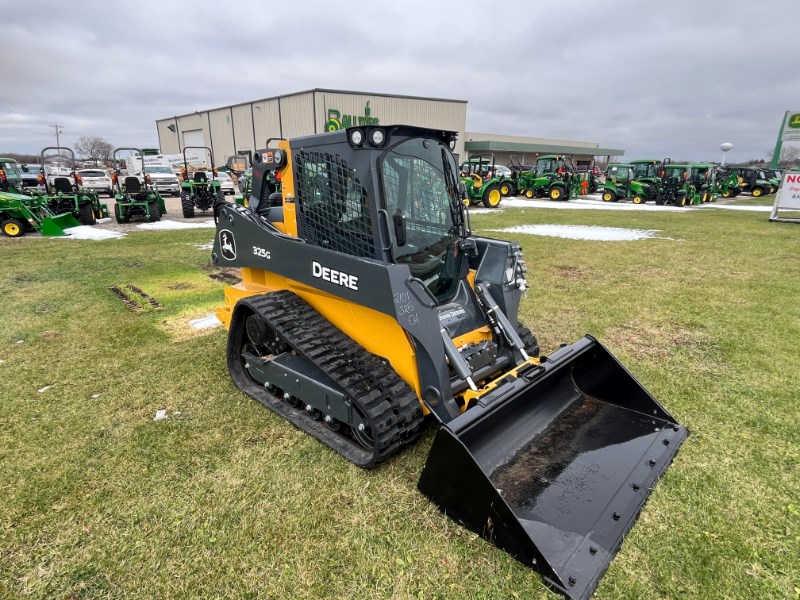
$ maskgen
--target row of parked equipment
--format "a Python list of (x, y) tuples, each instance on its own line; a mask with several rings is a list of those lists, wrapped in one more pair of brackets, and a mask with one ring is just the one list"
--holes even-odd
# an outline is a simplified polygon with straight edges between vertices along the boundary
[(733, 198), (744, 192), (758, 197), (777, 191), (780, 181), (780, 171), (764, 168), (736, 167), (728, 168), (709, 163), (672, 164), (668, 157), (661, 160), (652, 159), (636, 160), (629, 163), (609, 164), (602, 190), (602, 199), (607, 202), (631, 199), (633, 203), (641, 204), (651, 201), (657, 204), (670, 204), (678, 206), (696, 205), (715, 201), (718, 197)]
[[(98, 191), (84, 186), (81, 176), (77, 173), (74, 152), (66, 147), (46, 147), (40, 153), (42, 169), (38, 176), (38, 186), (32, 188), (24, 186), (23, 171), (14, 159), (0, 157), (0, 230), (7, 237), (18, 237), (29, 231), (37, 231), (46, 236), (61, 236), (69, 234), (68, 229), (81, 225), (95, 225), (99, 219), (110, 217), (108, 206), (100, 201)], [(112, 194), (115, 200), (114, 215), (117, 223), (129, 223), (133, 218), (150, 222), (159, 221), (167, 211), (164, 199), (154, 186), (144, 167), (144, 155), (139, 148), (116, 148), (113, 153)], [(181, 193), (182, 214), (186, 218), (194, 217), (196, 208), (206, 214), (217, 202), (225, 202), (216, 169), (211, 169), (211, 180), (205, 171), (199, 170), (190, 174), (186, 150), (207, 150), (213, 166), (213, 153), (209, 147), (186, 147), (184, 151), (184, 166), (182, 170)], [(127, 153), (141, 160), (141, 174), (121, 173), (122, 155)], [(58, 163), (58, 168), (48, 170), (43, 167)]]
[(523, 165), (515, 155), (511, 155), (509, 168), (497, 167), (493, 154), (481, 154), (472, 157), (461, 165), (461, 180), (467, 189), (467, 205), (481, 203), (488, 208), (496, 208), (504, 197), (518, 195), (531, 199), (536, 198), (564, 201), (600, 191), (604, 201), (611, 202), (626, 200), (639, 204), (652, 201), (658, 204), (673, 204), (679, 206), (695, 205), (713, 201), (720, 197), (731, 198), (745, 192), (757, 197), (776, 192), (780, 182), (780, 172), (772, 169), (744, 167), (727, 168), (708, 163), (672, 164), (670, 158), (634, 160), (627, 163), (613, 163), (608, 166), (604, 183), (600, 183), (600, 172), (593, 162), (577, 168), (569, 156), (545, 155), (538, 158), (535, 164)]
[(543, 155), (539, 157), (535, 165), (523, 165), (516, 155), (512, 155), (508, 170), (504, 171), (495, 164), (494, 154), (481, 154), (472, 157), (461, 166), (461, 180), (467, 189), (467, 205), (481, 203), (488, 208), (493, 208), (498, 206), (503, 197), (521, 195), (527, 198), (541, 198), (546, 197), (552, 200), (565, 200), (596, 192), (599, 186), (598, 177), (599, 173), (593, 162), (582, 169), (576, 168), (570, 156)]

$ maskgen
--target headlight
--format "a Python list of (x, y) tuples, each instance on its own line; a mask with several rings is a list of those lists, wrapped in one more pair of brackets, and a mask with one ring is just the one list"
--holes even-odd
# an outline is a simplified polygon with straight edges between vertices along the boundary
[(360, 146), (363, 144), (364, 138), (363, 132), (359, 129), (355, 129), (350, 132), (350, 141), (353, 146)]
[(370, 143), (374, 146), (382, 146), (385, 140), (385, 135), (383, 129), (373, 129), (370, 134)]

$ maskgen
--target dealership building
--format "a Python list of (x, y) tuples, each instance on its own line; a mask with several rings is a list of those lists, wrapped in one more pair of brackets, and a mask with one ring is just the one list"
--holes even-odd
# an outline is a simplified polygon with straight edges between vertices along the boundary
[(622, 149), (604, 148), (593, 142), (562, 140), (466, 132), (467, 101), (459, 100), (324, 89), (304, 91), (159, 119), (156, 123), (161, 153), (178, 154), (187, 146), (207, 146), (213, 150), (216, 167), (225, 164), (228, 157), (237, 154), (248, 154), (265, 147), (269, 138), (291, 138), (330, 131), (354, 125), (382, 125), (405, 124), (458, 132), (458, 139), (455, 151), (461, 157), (487, 153), (494, 154), (497, 164), (508, 164), (511, 155), (517, 155), (522, 163), (533, 163), (540, 154), (570, 155), (577, 164), (586, 164), (594, 157), (615, 157), (625, 154)]

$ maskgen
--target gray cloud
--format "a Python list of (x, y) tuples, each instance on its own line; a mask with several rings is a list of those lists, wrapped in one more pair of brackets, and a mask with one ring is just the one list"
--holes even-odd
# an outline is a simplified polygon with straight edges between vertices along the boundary
[(796, 43), (780, 24), (792, 16), (793, 2), (772, 0), (750, 3), (674, 1), (664, 4), (619, 0), (552, 3), (497, 2), (340, 2), (250, 3), (239, 13), (235, 4), (197, 0), (190, 2), (143, 1), (135, 4), (94, 1), (75, 3), (33, 1), (22, 6), (12, 0), (0, 0), (4, 23), (0, 56), (5, 56), (0, 101), (0, 151), (34, 151), (55, 141), (50, 122), (64, 125), (63, 141), (71, 145), (79, 135), (101, 135), (115, 145), (156, 146), (155, 119), (315, 87), (467, 99), (469, 130), (595, 141), (604, 146), (625, 148), (627, 157), (670, 156), (679, 159), (718, 159), (720, 142), (733, 142), (732, 161), (762, 156), (773, 145), (783, 111), (800, 108), (800, 79), (796, 74)]

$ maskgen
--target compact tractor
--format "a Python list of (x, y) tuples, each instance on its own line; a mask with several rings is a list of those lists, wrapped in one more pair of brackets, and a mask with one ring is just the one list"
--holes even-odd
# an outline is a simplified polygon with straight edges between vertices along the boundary
[(716, 197), (733, 198), (740, 194), (742, 190), (738, 182), (738, 176), (734, 173), (722, 166), (714, 167), (713, 180), (713, 185), (712, 194)]
[(715, 189), (716, 189), (715, 174), (715, 165), (708, 163), (688, 163), (687, 168), (686, 191), (686, 205), (698, 205), (714, 201), (716, 200)]
[[(132, 218), (142, 219), (148, 222), (157, 222), (167, 211), (163, 198), (152, 185), (150, 177), (146, 172), (144, 166), (144, 156), (139, 148), (116, 148), (113, 154), (113, 158), (115, 166), (112, 181), (116, 189), (114, 210), (116, 221), (121, 224), (130, 222)], [(123, 153), (131, 153), (132, 159), (127, 164), (134, 165), (138, 156), (141, 166), (139, 174), (132, 168), (127, 168), (124, 178), (120, 169)]]
[(608, 165), (602, 191), (602, 199), (606, 202), (615, 202), (632, 198), (637, 197), (641, 200), (644, 198), (643, 185), (635, 181), (633, 168), (631, 164), (625, 163), (612, 163)]
[[(503, 197), (501, 190), (502, 180), (496, 174), (494, 154), (482, 154), (472, 158), (461, 166), (461, 180), (467, 190), (467, 196), (464, 201), (470, 206), (481, 202), (487, 208), (496, 208), (500, 203)], [(504, 180), (512, 184), (511, 180)]]
[(662, 203), (682, 207), (686, 205), (687, 191), (688, 166), (676, 164), (666, 163), (663, 168), (660, 186)]
[(70, 213), (55, 216), (49, 209), (46, 200), (40, 195), (33, 195), (20, 192), (23, 190), (21, 173), (14, 159), (0, 158), (0, 230), (5, 237), (19, 237), (30, 231), (39, 231), (45, 236), (59, 236), (67, 234), (66, 229), (81, 225)]
[[(546, 196), (552, 200), (567, 200), (570, 196), (570, 183), (575, 170), (570, 158), (564, 156), (546, 155), (538, 158), (534, 169), (531, 174), (526, 173), (519, 178), (519, 194), (531, 199), (535, 197), (540, 198)], [(568, 159), (570, 164), (566, 165)]]
[[(45, 188), (45, 198), (49, 208), (54, 214), (69, 212), (84, 225), (94, 225), (98, 219), (109, 217), (109, 211), (107, 205), (100, 202), (97, 193), (82, 186), (81, 178), (76, 172), (74, 152), (70, 148), (60, 147), (46, 147), (41, 152), (40, 157), (43, 170), (39, 176)], [(53, 150), (56, 154), (46, 154)]]
[[(224, 203), (225, 199), (221, 187), (221, 183), (217, 178), (217, 170), (214, 166), (214, 159), (212, 150), (208, 147), (185, 147), (183, 151), (184, 166), (181, 172), (182, 179), (181, 186), (181, 198), (182, 212), (185, 219), (194, 217), (196, 208), (205, 213), (213, 208), (216, 203)], [(190, 172), (188, 159), (186, 154), (187, 150), (205, 150), (210, 158), (210, 168), (206, 170), (198, 169)]]
[[(216, 311), (228, 330), (226, 361), (234, 385), (349, 461), (365, 469), (374, 468), (419, 439), (426, 414), (438, 428), (418, 486), (448, 516), (540, 572), (547, 584), (572, 599), (588, 599), (631, 528), (662, 473), (667, 469), (688, 433), (599, 341), (589, 335), (544, 357), (532, 332), (519, 321), (519, 305), (528, 283), (520, 244), (473, 234), (463, 202), (470, 192), (459, 181), (454, 132), (398, 125), (349, 127), (335, 132), (279, 141), (277, 147), (254, 158), (251, 205), (221, 204), (211, 259), (216, 266), (242, 268), (242, 282), (225, 290), (225, 304)], [(267, 184), (274, 172), (282, 181), (280, 193)]]

